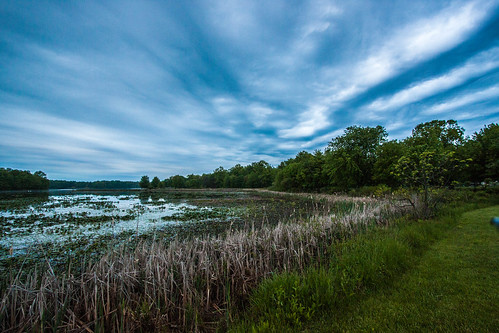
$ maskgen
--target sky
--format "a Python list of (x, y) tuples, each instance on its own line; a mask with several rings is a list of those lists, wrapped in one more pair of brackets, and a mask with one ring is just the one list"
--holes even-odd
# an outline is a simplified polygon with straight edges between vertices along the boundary
[(158, 176), (163, 179), (176, 174), (182, 175), (208, 173), (220, 166), (224, 168), (264, 160), (275, 166), (303, 150), (324, 149), (332, 138), (342, 134), (348, 126), (384, 126), (392, 139), (405, 139), (417, 124), (435, 119), (455, 119), (471, 135), (488, 124), (499, 121), (499, 0), (453, 1), (417, 0), (299, 1), (295, 0), (249, 1), (212, 0), (208, 1), (35, 1), (0, 1), (0, 167), (46, 172), (49, 179), (88, 180), (112, 179), (137, 180), (143, 175)]

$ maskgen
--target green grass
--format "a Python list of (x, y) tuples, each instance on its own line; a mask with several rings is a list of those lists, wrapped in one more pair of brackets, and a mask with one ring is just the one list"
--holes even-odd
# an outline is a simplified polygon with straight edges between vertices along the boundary
[(337, 331), (353, 331), (402, 332), (406, 331), (477, 332), (499, 332), (499, 231), (489, 224), (490, 217), (499, 215), (499, 205), (489, 208), (472, 211), (464, 214), (455, 228), (449, 231), (444, 239), (436, 243), (425, 253), (416, 267), (394, 283), (393, 287), (374, 294), (351, 309), (349, 316), (341, 316), (333, 321), (322, 318), (320, 325), (311, 325), (309, 330), (326, 332)]
[(372, 332), (436, 331), (451, 332), (489, 332), (499, 331), (499, 231), (489, 224), (491, 216), (499, 216), (499, 206), (470, 211), (461, 216), (455, 207), (434, 220), (422, 221), (401, 221), (390, 228), (373, 230), (350, 240), (334, 245), (334, 254), (328, 267), (311, 268), (304, 274), (285, 273), (277, 275), (263, 282), (252, 295), (250, 308), (241, 316), (241, 320), (232, 329), (236, 331), (269, 331)]

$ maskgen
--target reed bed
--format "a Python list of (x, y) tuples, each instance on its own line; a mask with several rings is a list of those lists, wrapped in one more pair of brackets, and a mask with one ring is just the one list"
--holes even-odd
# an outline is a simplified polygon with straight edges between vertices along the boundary
[(2, 295), (0, 306), (0, 329), (5, 332), (13, 332), (29, 330), (40, 331), (50, 330), (83, 332), (164, 331), (213, 331), (225, 320), (230, 321), (234, 310), (243, 307), (252, 289), (263, 279), (275, 273), (286, 271), (303, 271), (313, 263), (324, 261), (330, 256), (331, 244), (373, 225), (385, 225), (395, 216), (403, 212), (388, 201), (380, 201), (369, 198), (337, 198), (329, 196), (326, 204), (333, 207), (347, 201), (348, 213), (337, 214), (334, 209), (324, 215), (317, 215), (305, 220), (281, 221), (276, 225), (265, 225), (260, 228), (249, 227), (245, 230), (230, 231), (222, 236), (197, 238), (183, 241), (175, 240), (167, 244), (156, 242), (141, 243), (133, 252), (125, 248), (109, 253), (96, 263), (88, 266), (83, 273), (76, 275), (70, 271), (58, 276), (50, 268), (42, 274), (34, 272), (22, 281), (16, 276)]

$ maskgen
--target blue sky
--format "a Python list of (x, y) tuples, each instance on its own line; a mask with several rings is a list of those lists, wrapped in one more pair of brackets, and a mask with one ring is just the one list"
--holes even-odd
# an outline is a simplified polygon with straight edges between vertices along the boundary
[(279, 1), (37, 1), (0, 1), (0, 166), (46, 172), (51, 179), (95, 180), (100, 179), (138, 180), (144, 174), (165, 178), (172, 175), (210, 172), (219, 166), (229, 168), (238, 163), (245, 164), (263, 159), (274, 165), (304, 150), (322, 149), (349, 125), (385, 126), (391, 138), (402, 139), (419, 123), (435, 119), (456, 119), (469, 135), (490, 123), (499, 121), (499, 0), (465, 1)]

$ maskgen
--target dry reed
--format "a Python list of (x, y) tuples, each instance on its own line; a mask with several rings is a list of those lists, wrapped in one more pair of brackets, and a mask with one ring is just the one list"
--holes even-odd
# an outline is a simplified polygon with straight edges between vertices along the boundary
[(305, 221), (294, 221), (280, 222), (275, 226), (267, 226), (257, 229), (230, 231), (225, 236), (197, 238), (185, 241), (174, 240), (168, 244), (157, 243), (142, 243), (132, 252), (125, 249), (108, 254), (76, 277), (71, 272), (58, 276), (50, 269), (43, 274), (32, 273), (24, 282), (16, 278), (4, 292), (0, 305), (0, 330), (7, 332), (22, 331), (34, 328), (35, 332), (47, 330), (92, 332), (97, 331), (113, 332), (132, 331), (212, 331), (224, 316), (229, 320), (233, 309), (242, 306), (253, 288), (263, 279), (274, 273), (288, 270), (303, 271), (313, 262), (317, 262), (328, 256), (332, 243), (357, 232), (370, 225), (387, 223), (391, 216), (400, 214), (400, 210), (388, 202), (365, 198), (344, 198), (324, 196), (328, 203), (348, 200), (355, 202), (349, 214), (315, 216)]

